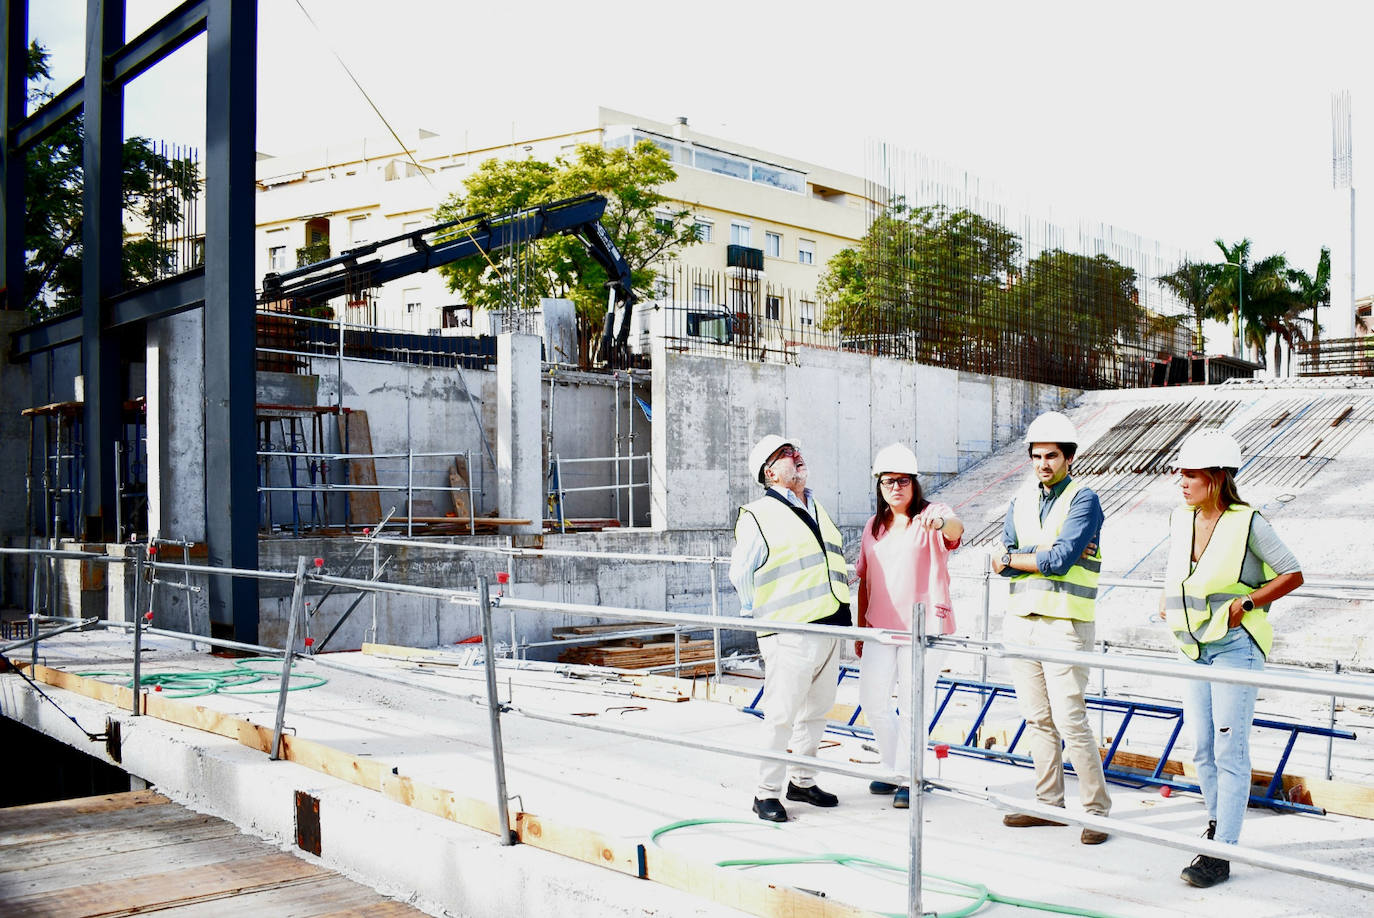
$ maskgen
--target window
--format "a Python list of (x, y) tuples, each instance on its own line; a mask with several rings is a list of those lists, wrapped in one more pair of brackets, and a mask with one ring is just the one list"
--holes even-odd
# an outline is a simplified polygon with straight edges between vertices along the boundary
[(670, 214), (662, 212), (657, 212), (654, 217), (655, 230), (661, 235), (667, 236), (671, 234), (673, 230), (673, 220)]
[(654, 299), (671, 302), (674, 297), (675, 291), (675, 283), (673, 278), (664, 275), (660, 275), (655, 278), (653, 290), (653, 295)]
[(712, 241), (713, 229), (713, 225), (711, 221), (699, 218), (694, 222), (694, 227), (697, 237), (700, 242), (708, 243)]
[(731, 245), (747, 246), (751, 246), (751, 225), (747, 223), (736, 221), (732, 221), (731, 226)]
[(751, 178), (750, 164), (734, 157), (698, 148), (695, 152), (695, 168), (713, 172), (747, 180)]
[[(402, 224), (402, 233), (411, 233), (422, 228), (423, 225), (421, 221), (407, 221)], [(406, 241), (407, 248), (415, 249), (414, 239)]]
[(358, 245), (368, 242), (370, 238), (369, 234), (368, 219), (366, 215), (354, 216), (348, 218), (349, 240), (352, 245)]
[(714, 293), (712, 285), (696, 283), (693, 289), (693, 302), (698, 305), (708, 305), (712, 303), (714, 299)]
[(268, 248), (268, 267), (270, 271), (282, 271), (286, 269), (286, 248), (283, 244), (278, 246), (272, 246)]
[(414, 314), (420, 311), (422, 305), (421, 300), (421, 292), (420, 288), (405, 288), (403, 291), (403, 299), (406, 315)]
[(781, 296), (769, 295), (766, 297), (765, 314), (765, 318), (776, 321), (780, 320), (781, 304)]
[(781, 235), (776, 233), (766, 232), (764, 251), (766, 256), (775, 258), (780, 257), (781, 245)]
[(814, 302), (806, 300), (799, 300), (799, 324), (803, 326), (809, 326), (814, 325), (815, 313), (815, 306)]
[(731, 311), (742, 313), (752, 313), (756, 310), (757, 295), (753, 285), (742, 283), (732, 283), (729, 293)]
[(815, 252), (815, 245), (814, 241), (802, 239), (798, 241), (798, 262), (801, 264), (814, 264)]

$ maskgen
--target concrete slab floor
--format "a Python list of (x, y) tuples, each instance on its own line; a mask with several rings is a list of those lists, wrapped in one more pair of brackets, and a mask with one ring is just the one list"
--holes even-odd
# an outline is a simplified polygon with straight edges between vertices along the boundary
[[(125, 765), (170, 797), (291, 847), (291, 795), (302, 788), (320, 799), (323, 859), (330, 866), (439, 915), (722, 915), (738, 913), (697, 897), (523, 846), (503, 848), (492, 835), (463, 828), (289, 762), (268, 762), (263, 754), (218, 736), (128, 715), (67, 691), (44, 688), (89, 730), (111, 715), (123, 724)], [(518, 808), (542, 818), (645, 844), (653, 830), (685, 819), (731, 820), (669, 832), (657, 844), (708, 863), (729, 859), (854, 855), (905, 867), (909, 813), (867, 792), (867, 778), (822, 774), (821, 785), (841, 796), (841, 806), (827, 810), (791, 803), (792, 821), (780, 826), (762, 823), (748, 812), (757, 766), (744, 759), (507, 715), (502, 718), (508, 786)], [(1209, 910), (1253, 916), (1355, 914), (1374, 912), (1374, 894), (1235, 863), (1231, 881), (1213, 890), (1193, 890), (1177, 878), (1192, 853), (1119, 836), (1096, 848), (1079, 845), (1077, 827), (1007, 829), (998, 810), (932, 794), (925, 802), (924, 873), (986, 885), (998, 894), (1116, 915), (1190, 915)], [(480, 669), (424, 665), (349, 652), (327, 657), (358, 672), (343, 672), (304, 659), (297, 673), (324, 676), (326, 685), (290, 694), (286, 724), (295, 735), (384, 763), (398, 773), (485, 802), (495, 798), (487, 711), (471, 700), (486, 695)], [(729, 705), (698, 700), (676, 703), (629, 697), (624, 683), (501, 667), (502, 698), (518, 708), (569, 715), (722, 745), (756, 746), (759, 721)], [(1249, 811), (1243, 840), (1264, 851), (1374, 873), (1374, 821)], [(902, 874), (874, 868), (806, 863), (745, 868), (751, 876), (878, 912), (905, 913), (906, 892)], [(1126, 824), (1200, 834), (1206, 819), (1200, 798), (1116, 786), (1112, 816)], [(43, 662), (66, 671), (129, 671), (128, 639), (94, 632), (61, 636), (43, 644)], [(965, 786), (1016, 796), (1030, 795), (1031, 772), (973, 758), (927, 759), (934, 775)], [(104, 748), (86, 740), (13, 674), (0, 677), (4, 713), (98, 753)], [(232, 661), (187, 653), (177, 643), (151, 638), (144, 672), (227, 670)], [(193, 703), (271, 726), (277, 695), (212, 695), (195, 698)], [(861, 739), (837, 737), (820, 755), (847, 764), (877, 762)], [(927, 879), (925, 909), (945, 911), (970, 904)], [(1010, 914), (1012, 905), (995, 905), (986, 914)]]

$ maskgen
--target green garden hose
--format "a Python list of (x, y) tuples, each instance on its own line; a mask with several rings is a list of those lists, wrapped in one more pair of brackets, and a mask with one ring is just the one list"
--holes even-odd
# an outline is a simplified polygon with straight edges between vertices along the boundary
[[(1112, 918), (1109, 913), (1028, 899), (1016, 898), (995, 893), (983, 884), (934, 874), (922, 873), (923, 886), (931, 883), (933, 892), (971, 899), (970, 903), (957, 909), (939, 912), (939, 918), (968, 918), (990, 902), (1054, 913), (1092, 918)], [(832, 863), (855, 869), (871, 868), (905, 876), (906, 867), (862, 856), (837, 853), (823, 853), (818, 855), (769, 858), (739, 858), (716, 861), (718, 867), (743, 867), (825, 863)], [(715, 819), (704, 818), (682, 820), (657, 828), (649, 836), (656, 845), (664, 834), (688, 827), (717, 824), (737, 824), (781, 830), (781, 825), (738, 819)], [(905, 913), (882, 913), (897, 918), (904, 918)]]

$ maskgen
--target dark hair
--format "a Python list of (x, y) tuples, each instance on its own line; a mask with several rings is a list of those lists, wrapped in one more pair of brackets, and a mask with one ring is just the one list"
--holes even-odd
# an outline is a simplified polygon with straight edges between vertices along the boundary
[(1200, 470), (1209, 480), (1211, 484), (1211, 496), (1218, 504), (1223, 512), (1227, 511), (1233, 506), (1246, 503), (1239, 497), (1233, 471), (1228, 468), (1212, 467)]
[[(875, 484), (877, 504), (877, 509), (870, 528), (871, 535), (876, 539), (886, 529), (890, 526), (894, 516), (894, 512), (883, 496), (883, 488), (880, 477)], [(918, 477), (910, 473), (914, 491), (913, 498), (908, 507), (907, 517), (912, 520), (930, 503), (924, 497)]]
[[(1077, 444), (1071, 442), (1065, 443), (1061, 442), (1055, 444), (1065, 456), (1067, 461), (1072, 462), (1076, 456)], [(1029, 456), (1033, 448), (1034, 443), (1027, 443), (1027, 451)]]

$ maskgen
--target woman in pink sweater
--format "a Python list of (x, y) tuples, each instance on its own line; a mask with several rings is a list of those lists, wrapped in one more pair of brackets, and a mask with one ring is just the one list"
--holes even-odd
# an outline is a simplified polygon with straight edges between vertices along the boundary
[[(948, 505), (925, 500), (917, 478), (917, 462), (914, 453), (904, 445), (894, 444), (879, 450), (872, 469), (876, 482), (877, 512), (865, 526), (858, 563), (857, 626), (911, 632), (913, 603), (925, 603), (927, 633), (945, 635), (956, 630), (949, 589), (948, 556), (959, 546), (964, 527)], [(855, 644), (862, 659), (860, 679), (860, 704), (877, 742), (884, 770), (903, 778), (910, 758), (910, 650), (903, 646), (874, 642)], [(926, 717), (934, 711), (935, 682), (944, 664), (942, 653), (927, 651), (925, 659)], [(909, 807), (909, 786), (874, 780), (869, 787), (872, 794), (894, 794), (894, 808)], [(893, 702), (894, 690), (902, 711), (899, 716)]]

